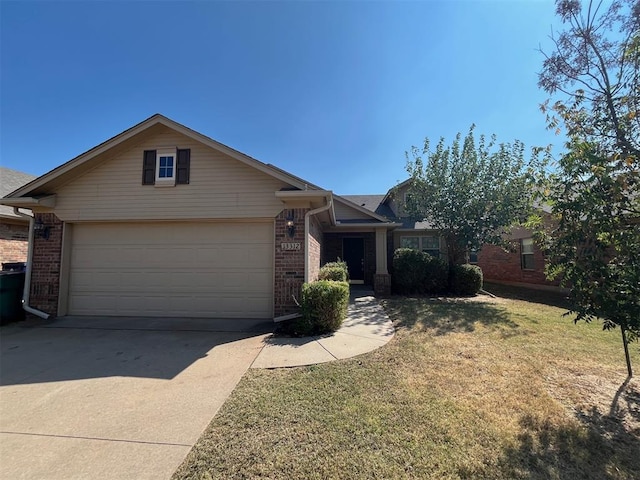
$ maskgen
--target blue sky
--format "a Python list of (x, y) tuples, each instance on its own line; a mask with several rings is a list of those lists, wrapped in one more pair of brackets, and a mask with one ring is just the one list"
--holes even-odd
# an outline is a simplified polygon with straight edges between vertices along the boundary
[(288, 2), (10, 1), (0, 0), (1, 59), (0, 108), (0, 164), (38, 176), (158, 112), (234, 148), (340, 194), (382, 193), (406, 177), (404, 152), (427, 137), (436, 142), (443, 135), (448, 141), (475, 122), (478, 133), (496, 134), (499, 141), (522, 140), (528, 146), (554, 144), (557, 153), (564, 140), (547, 131), (539, 105), (547, 97), (536, 85), (543, 58), (536, 48), (548, 46), (551, 27), (560, 25), (550, 1)]

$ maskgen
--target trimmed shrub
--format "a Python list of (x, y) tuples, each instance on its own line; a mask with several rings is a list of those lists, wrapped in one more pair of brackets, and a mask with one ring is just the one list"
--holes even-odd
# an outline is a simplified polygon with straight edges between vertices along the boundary
[(346, 317), (349, 298), (349, 283), (343, 282), (321, 280), (303, 284), (301, 298), (302, 318), (296, 320), (293, 326), (296, 334), (304, 336), (313, 335), (318, 335), (333, 332), (339, 329)]
[(424, 293), (431, 294), (446, 292), (448, 285), (449, 273), (448, 264), (443, 260), (439, 258), (424, 254), (428, 257), (426, 262), (423, 283)]
[(465, 264), (463, 265), (455, 265), (452, 270), (451, 275), (451, 289), (453, 293), (460, 295), (474, 295), (478, 293), (482, 287), (483, 283), (483, 276), (482, 271), (479, 266), (473, 265)]
[(348, 271), (346, 262), (342, 261), (335, 262), (330, 262), (321, 267), (318, 276), (318, 280), (328, 280), (335, 281), (344, 282), (348, 281)]
[(438, 258), (429, 255), (423, 252), (406, 248), (401, 248), (394, 251), (393, 264), (393, 271), (392, 280), (394, 289), (397, 293), (404, 294), (426, 294), (439, 293), (446, 290), (448, 282), (448, 270), (446, 262)]

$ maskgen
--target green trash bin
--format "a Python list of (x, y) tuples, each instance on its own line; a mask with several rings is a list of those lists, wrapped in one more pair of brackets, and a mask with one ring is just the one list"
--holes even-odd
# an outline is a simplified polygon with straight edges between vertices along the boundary
[(0, 325), (23, 320), (25, 316), (21, 305), (23, 289), (25, 280), (25, 272), (11, 271), (13, 272), (2, 271), (0, 274)]

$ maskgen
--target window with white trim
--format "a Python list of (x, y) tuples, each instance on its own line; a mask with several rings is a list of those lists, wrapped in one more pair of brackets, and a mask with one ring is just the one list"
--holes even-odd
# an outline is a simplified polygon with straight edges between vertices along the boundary
[(156, 162), (156, 182), (162, 183), (166, 182), (169, 183), (175, 183), (176, 161), (176, 156), (175, 152), (158, 152)]
[(535, 269), (534, 254), (534, 246), (532, 238), (521, 239), (521, 268), (525, 270), (531, 270)]
[(422, 251), (436, 258), (440, 256), (440, 241), (438, 236), (403, 236), (400, 240), (400, 246), (403, 248), (408, 248)]

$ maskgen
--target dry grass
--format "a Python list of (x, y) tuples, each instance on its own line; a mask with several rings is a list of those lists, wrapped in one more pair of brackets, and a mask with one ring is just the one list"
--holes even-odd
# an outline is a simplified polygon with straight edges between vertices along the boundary
[[(477, 297), (474, 301), (393, 297), (384, 303), (397, 328), (397, 337), (380, 350), (353, 359), (311, 367), (266, 371), (249, 371), (173, 478), (437, 478), (538, 478), (633, 479), (640, 473), (640, 381), (625, 381), (625, 368), (618, 333), (601, 332), (598, 325), (573, 324), (562, 309), (538, 303), (502, 298)], [(639, 348), (632, 346), (636, 368), (640, 369)]]

